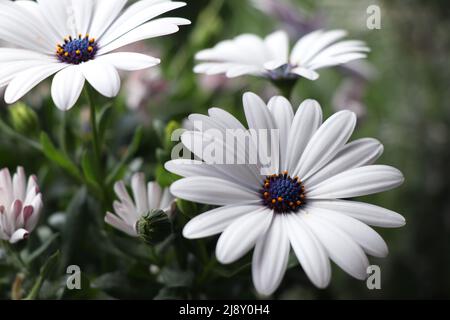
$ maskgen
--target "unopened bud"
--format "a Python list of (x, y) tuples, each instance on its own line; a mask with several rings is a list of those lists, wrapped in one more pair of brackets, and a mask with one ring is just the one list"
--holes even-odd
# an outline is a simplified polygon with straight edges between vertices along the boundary
[(22, 134), (33, 135), (37, 133), (39, 128), (39, 123), (38, 118), (34, 110), (29, 107), (25, 104), (20, 102), (9, 107), (9, 116), (11, 124), (16, 131)]
[(150, 245), (156, 245), (164, 241), (172, 232), (172, 224), (168, 216), (164, 211), (159, 209), (156, 209), (139, 219), (136, 226), (136, 229), (140, 238), (146, 243)]

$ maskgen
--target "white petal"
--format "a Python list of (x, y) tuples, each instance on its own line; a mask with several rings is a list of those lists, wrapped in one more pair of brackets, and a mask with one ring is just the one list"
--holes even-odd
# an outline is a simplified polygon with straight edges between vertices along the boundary
[(25, 228), (30, 232), (34, 230), (38, 223), (43, 206), (42, 196), (41, 194), (37, 194), (33, 200), (32, 200), (30, 205), (34, 208), (33, 209), (31, 216), (26, 219), (25, 220)]
[(66, 67), (66, 65), (61, 63), (53, 63), (34, 67), (22, 72), (15, 77), (9, 84), (6, 90), (5, 95), (5, 99), (6, 103), (11, 104), (16, 102), (32, 89), (38, 84), (53, 74), (62, 69)]
[(381, 165), (372, 165), (348, 170), (342, 173), (332, 177), (324, 181), (310, 190), (308, 190), (308, 197), (311, 199), (324, 199), (349, 198), (372, 194), (392, 189), (401, 185), (404, 181), (404, 177), (400, 171), (392, 167)]
[(135, 173), (132, 178), (131, 183), (133, 194), (135, 201), (137, 210), (140, 215), (146, 214), (147, 213), (149, 209), (147, 195), (147, 189), (145, 179), (145, 175), (142, 173)]
[(144, 24), (129, 32), (115, 40), (106, 45), (100, 42), (100, 48), (97, 55), (102, 55), (127, 45), (138, 41), (175, 33), (179, 31), (179, 27), (175, 24), (168, 23), (163, 21), (155, 20)]
[(308, 206), (331, 210), (354, 218), (372, 226), (388, 228), (396, 228), (404, 226), (406, 223), (405, 218), (396, 212), (374, 205), (355, 201), (337, 200), (312, 200), (308, 202)]
[(159, 59), (146, 55), (138, 53), (126, 52), (117, 52), (104, 55), (96, 58), (97, 61), (104, 62), (108, 64), (112, 65), (117, 69), (121, 70), (132, 71), (144, 69), (155, 66), (160, 63)]
[(219, 262), (226, 264), (233, 263), (247, 253), (255, 244), (258, 238), (264, 234), (270, 226), (273, 216), (273, 212), (265, 208), (258, 211), (250, 213), (236, 220), (230, 225), (225, 230), (219, 238), (216, 249), (216, 256)]
[[(126, 12), (120, 17), (114, 23), (105, 34), (101, 41), (102, 45), (105, 45), (118, 38), (134, 30), (146, 22), (158, 16), (186, 5), (186, 3), (180, 2), (165, 1), (161, 1), (156, 3), (148, 3), (152, 5), (147, 7), (143, 7), (136, 11), (132, 7), (128, 8)], [(144, 5), (145, 1), (136, 5)]]
[(17, 170), (16, 174), (14, 174), (12, 182), (13, 188), (13, 194), (14, 198), (22, 201), (22, 203), (25, 199), (26, 183), (26, 176), (23, 167), (18, 167)]
[(283, 220), (286, 217), (279, 215), (275, 215), (270, 226), (265, 235), (261, 236), (256, 243), (252, 261), (252, 274), (253, 282), (257, 291), (261, 294), (268, 296), (274, 293), (280, 284), (286, 271), (289, 258), (290, 246), (288, 237), (285, 231)]
[(293, 120), (287, 143), (287, 169), (290, 173), (294, 173), (295, 169), (297, 166), (303, 153), (311, 138), (315, 133), (321, 124), (322, 122), (322, 111), (318, 102), (314, 100), (305, 100), (299, 107)]
[(212, 108), (208, 110), (208, 112), (211, 118), (224, 127), (230, 129), (240, 129), (244, 130), (245, 128), (240, 121), (236, 119), (233, 115), (226, 111), (222, 109), (218, 108)]
[(89, 83), (100, 93), (104, 96), (110, 98), (115, 97), (119, 93), (121, 81), (118, 73), (116, 69), (110, 64), (99, 62), (95, 60), (90, 61), (80, 65), (84, 76)]
[(272, 60), (284, 61), (283, 65), (284, 64), (288, 63), (289, 40), (286, 31), (277, 31), (267, 36), (264, 41), (268, 51), (270, 52)]
[(94, 14), (93, 13), (92, 23), (89, 30), (89, 34), (97, 39), (100, 39), (104, 32), (109, 28), (111, 24), (117, 17), (127, 2), (127, 0), (97, 0), (97, 2)]
[(228, 165), (222, 165), (208, 164), (203, 162), (184, 159), (178, 159), (167, 162), (165, 165), (166, 170), (183, 177), (192, 177), (199, 176), (212, 177), (227, 180), (231, 182), (243, 185), (251, 190), (258, 191), (261, 185), (263, 178), (257, 179), (253, 173), (247, 165), (232, 164)]
[(302, 218), (312, 230), (319, 239), (326, 250), (330, 258), (341, 268), (346, 272), (357, 279), (364, 280), (367, 276), (367, 268), (369, 265), (369, 261), (360, 246), (345, 233), (341, 230), (322, 218), (315, 215), (313, 210), (307, 210), (311, 213), (301, 215)]
[(160, 208), (160, 204), (161, 200), (162, 192), (161, 188), (158, 183), (154, 182), (149, 182), (148, 185), (148, 203), (150, 210), (155, 209), (163, 209), (161, 208)]
[(183, 229), (183, 236), (188, 239), (195, 239), (207, 237), (221, 233), (232, 223), (237, 219), (249, 213), (261, 210), (261, 205), (228, 205), (203, 213), (189, 221)]
[(92, 15), (94, 11), (95, 3), (91, 0), (71, 0), (71, 3), (67, 10), (73, 10), (71, 12), (74, 24), (73, 35), (75, 35), (78, 33), (83, 34), (87, 34), (90, 26), (91, 22)]
[(307, 189), (312, 187), (325, 180), (335, 175), (350, 169), (373, 164), (382, 154), (384, 149), (382, 144), (376, 139), (367, 138), (365, 139), (360, 139), (347, 144), (341, 150), (328, 164), (304, 182)]
[(380, 235), (367, 225), (355, 219), (345, 215), (340, 214), (334, 211), (332, 211), (314, 208), (313, 214), (323, 218), (346, 233), (357, 243), (363, 248), (366, 253), (376, 257), (386, 257), (388, 254), (388, 249), (387, 245)]
[(15, 231), (12, 235), (10, 239), (10, 243), (13, 244), (17, 243), (18, 242), (27, 238), (29, 234), (30, 233), (26, 230), (24, 229), (20, 229), (16, 231)]
[(308, 277), (316, 287), (321, 288), (327, 287), (331, 278), (331, 268), (328, 256), (323, 246), (308, 226), (299, 216), (304, 214), (303, 212), (295, 215), (287, 215), (284, 221), (286, 230), (291, 244), (299, 262)]
[(81, 71), (79, 66), (75, 65), (66, 68), (58, 72), (53, 79), (51, 90), (52, 98), (55, 104), (60, 110), (65, 111), (70, 110), (76, 103), (81, 93), (85, 83), (85, 79)]
[(105, 222), (112, 226), (113, 227), (133, 237), (137, 237), (137, 233), (136, 230), (127, 224), (122, 220), (120, 218), (113, 214), (108, 212), (105, 217)]
[[(278, 130), (273, 117), (268, 107), (260, 97), (253, 93), (248, 92), (243, 95), (243, 101), (244, 109), (249, 129), (255, 130), (256, 136), (254, 138), (254, 142), (257, 146), (258, 156), (259, 160), (264, 168), (266, 175), (277, 173), (279, 172), (279, 146), (280, 140), (273, 136), (274, 130)], [(272, 146), (273, 141), (277, 146)]]
[(356, 125), (356, 116), (353, 112), (347, 111), (341, 111), (330, 117), (316, 132), (307, 145), (294, 174), (305, 180), (315, 173), (325, 165), (336, 155), (351, 136)]
[(289, 101), (285, 98), (280, 96), (276, 96), (271, 99), (268, 104), (268, 107), (271, 112), (277, 128), (279, 129), (280, 147), (280, 171), (287, 170), (287, 143), (289, 136), (294, 116), (292, 106)]
[(254, 203), (260, 199), (257, 193), (239, 185), (222, 179), (207, 177), (190, 177), (174, 182), (171, 187), (171, 192), (174, 196), (194, 202), (215, 205), (241, 204), (250, 203)]
[(314, 81), (318, 79), (319, 78), (319, 74), (312, 69), (310, 68), (299, 67), (292, 69), (291, 72), (307, 79)]

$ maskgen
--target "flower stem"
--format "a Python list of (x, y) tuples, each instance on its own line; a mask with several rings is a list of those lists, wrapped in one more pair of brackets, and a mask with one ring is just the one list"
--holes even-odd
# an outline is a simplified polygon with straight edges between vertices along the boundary
[(276, 87), (279, 91), (281, 95), (290, 100), (293, 92), (293, 90), (297, 82), (297, 79), (284, 79), (282, 80), (272, 80), (272, 82)]
[(98, 130), (97, 126), (96, 111), (93, 99), (89, 89), (88, 86), (85, 86), (84, 91), (86, 98), (87, 98), (90, 109), (90, 117), (91, 127), (93, 138), (94, 155), (99, 169), (101, 168), (101, 150), (99, 138)]

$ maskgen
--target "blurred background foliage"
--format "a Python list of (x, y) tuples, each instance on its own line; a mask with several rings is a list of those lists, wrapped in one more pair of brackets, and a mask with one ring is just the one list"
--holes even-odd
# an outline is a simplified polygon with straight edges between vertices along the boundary
[[(390, 250), (388, 258), (370, 260), (382, 268), (382, 289), (369, 291), (364, 283), (353, 279), (335, 267), (331, 284), (326, 290), (318, 290), (311, 285), (295, 262), (274, 297), (278, 299), (347, 299), (450, 298), (450, 105), (450, 70), (448, 63), (450, 44), (450, 4), (443, 0), (371, 0), (187, 0), (188, 6), (177, 11), (177, 16), (187, 17), (194, 23), (173, 36), (152, 40), (138, 48), (163, 58), (161, 66), (145, 71), (126, 75), (120, 98), (110, 101), (99, 97), (96, 101), (104, 147), (104, 174), (100, 179), (89, 165), (92, 151), (88, 108), (83, 100), (70, 112), (63, 114), (54, 107), (49, 96), (49, 83), (42, 84), (23, 99), (24, 104), (0, 107), (0, 167), (24, 166), (28, 174), (37, 173), (45, 201), (45, 210), (40, 224), (20, 254), (29, 264), (28, 274), (20, 275), (7, 263), (6, 252), (0, 251), (0, 298), (20, 297), (30, 290), (41, 271), (41, 267), (53, 252), (60, 251), (57, 267), (43, 284), (39, 298), (91, 299), (108, 298), (138, 299), (189, 298), (257, 298), (251, 283), (250, 257), (232, 266), (218, 266), (214, 258), (215, 237), (201, 242), (183, 240), (178, 233), (189, 217), (208, 208), (182, 203), (175, 226), (175, 234), (158, 246), (151, 247), (121, 234), (104, 225), (103, 217), (113, 201), (112, 184), (118, 179), (128, 179), (134, 171), (144, 171), (147, 177), (167, 186), (173, 178), (164, 171), (162, 164), (169, 159), (172, 144), (168, 141), (171, 131), (181, 125), (190, 113), (206, 113), (209, 107), (221, 107), (244, 119), (241, 98), (244, 91), (252, 91), (267, 99), (278, 92), (263, 79), (246, 77), (233, 80), (195, 75), (192, 71), (195, 52), (242, 33), (249, 32), (265, 35), (277, 29), (287, 29), (293, 43), (305, 33), (318, 28), (343, 28), (349, 30), (350, 37), (367, 41), (372, 51), (367, 61), (336, 69), (323, 70), (319, 81), (300, 80), (290, 101), (297, 107), (303, 99), (314, 98), (320, 102), (327, 117), (340, 108), (350, 108), (359, 115), (359, 127), (353, 138), (369, 136), (378, 138), (385, 146), (385, 153), (380, 162), (400, 168), (406, 177), (405, 185), (396, 190), (363, 199), (396, 211), (406, 216), (407, 225), (399, 230), (378, 230), (388, 243)], [(66, 268), (71, 264), (80, 266), (82, 271), (82, 290), (68, 290)], [(374, 4), (381, 8), (381, 30), (370, 30), (366, 27), (367, 7)]]

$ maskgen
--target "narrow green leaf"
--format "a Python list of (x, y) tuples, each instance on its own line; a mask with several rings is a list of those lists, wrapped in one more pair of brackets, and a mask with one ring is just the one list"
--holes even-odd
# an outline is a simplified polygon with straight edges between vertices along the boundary
[(83, 181), (83, 179), (78, 168), (69, 158), (56, 148), (46, 133), (42, 131), (40, 138), (41, 143), (45, 156), (63, 169), (79, 181)]

